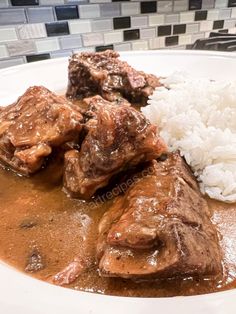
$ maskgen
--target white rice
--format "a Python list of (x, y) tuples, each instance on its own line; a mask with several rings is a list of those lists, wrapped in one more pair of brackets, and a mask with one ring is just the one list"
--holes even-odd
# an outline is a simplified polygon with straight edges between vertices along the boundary
[(232, 82), (226, 81), (217, 82), (204, 79), (193, 79), (180, 73), (176, 73), (162, 81), (166, 87), (158, 87), (147, 103), (150, 104), (141, 110), (150, 121), (158, 126), (161, 135), (168, 145), (171, 151), (179, 149), (194, 172), (200, 183), (201, 192), (208, 194), (212, 198), (227, 202), (236, 202), (236, 81)]

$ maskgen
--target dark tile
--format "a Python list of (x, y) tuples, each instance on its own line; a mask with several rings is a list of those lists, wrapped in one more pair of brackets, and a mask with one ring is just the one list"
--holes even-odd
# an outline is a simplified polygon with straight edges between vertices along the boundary
[(199, 21), (206, 20), (207, 18), (207, 10), (204, 10), (200, 11), (196, 11), (195, 14), (195, 21)]
[(30, 55), (26, 56), (26, 59), (28, 63), (31, 62), (39, 61), (43, 60), (50, 59), (50, 55), (49, 53), (46, 53), (42, 54)]
[(163, 26), (158, 26), (157, 29), (158, 36), (166, 36), (171, 35), (172, 26), (170, 25), (161, 25)]
[(229, 0), (228, 3), (228, 7), (236, 7), (236, 0)]
[(141, 2), (141, 13), (153, 13), (157, 12), (157, 2), (155, 1), (144, 1), (146, 2)]
[(165, 40), (165, 45), (168, 46), (173, 46), (178, 45), (179, 37), (180, 36), (169, 36), (171, 37), (166, 37)]
[(29, 6), (33, 5), (31, 6), (35, 5), (39, 5), (39, 0), (11, 0), (12, 7), (13, 6), (26, 6), (31, 5)]
[(67, 5), (63, 6), (56, 6), (55, 9), (56, 14), (57, 18), (57, 20), (61, 20), (76, 19), (79, 17), (78, 10), (77, 6), (75, 5)]
[(214, 21), (213, 25), (213, 29), (220, 29), (224, 27), (224, 20), (216, 20), (218, 21)]
[(177, 24), (179, 25), (174, 25), (173, 28), (173, 33), (174, 35), (178, 34), (182, 34), (186, 33), (186, 24)]
[(186, 49), (189, 50), (191, 50), (193, 48), (193, 44), (188, 44), (187, 46), (186, 44)]
[(124, 41), (127, 41), (140, 39), (140, 33), (139, 29), (134, 29), (130, 30), (125, 30), (124, 33)]
[(47, 34), (50, 38), (51, 36), (68, 35), (69, 33), (69, 31), (68, 22), (55, 22), (53, 23), (45, 23)]
[(223, 29), (218, 31), (219, 33), (223, 33), (227, 34), (228, 33), (228, 29)]
[(98, 52), (108, 50), (113, 50), (114, 48), (113, 43), (112, 45), (100, 46), (95, 47), (96, 52)]
[(130, 17), (116, 17), (118, 18), (113, 18), (113, 25), (114, 29), (119, 29), (130, 28), (131, 26), (131, 21)]
[(189, 0), (189, 10), (200, 10), (202, 7), (202, 0)]

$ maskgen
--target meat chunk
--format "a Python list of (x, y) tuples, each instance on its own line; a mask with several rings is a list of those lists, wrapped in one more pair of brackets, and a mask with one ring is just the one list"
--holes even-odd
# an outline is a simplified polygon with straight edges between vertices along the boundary
[(33, 173), (42, 167), (45, 157), (52, 152), (53, 147), (57, 147), (68, 141), (77, 139), (81, 129), (82, 116), (79, 111), (78, 107), (66, 100), (63, 96), (59, 96), (51, 92), (47, 89), (41, 86), (35, 86), (29, 88), (15, 103), (3, 109), (0, 113), (0, 160), (19, 172), (27, 175)]
[(75, 258), (74, 261), (73, 261), (67, 265), (64, 269), (52, 277), (52, 282), (57, 285), (61, 286), (70, 284), (74, 282), (87, 267), (83, 260), (78, 258)]
[(94, 117), (87, 124), (88, 132), (82, 144), (79, 152), (75, 150), (68, 151), (65, 156), (65, 161), (64, 184), (68, 192), (74, 196), (85, 198), (90, 198), (98, 189), (107, 185), (112, 176), (121, 171), (136, 165), (142, 162), (148, 161), (158, 157), (167, 150), (166, 145), (157, 134), (156, 126), (152, 125), (142, 114), (133, 108), (125, 105), (119, 106), (113, 105), (98, 96), (90, 99), (91, 105), (94, 111)]
[(149, 95), (151, 95), (156, 87), (161, 85), (159, 79), (155, 76), (146, 74), (143, 72), (137, 71), (125, 62), (118, 59), (119, 55), (118, 53), (110, 50), (106, 50), (108, 51), (95, 53), (86, 52), (79, 54), (74, 54), (71, 58), (69, 64), (69, 80), (67, 92), (67, 96), (74, 98), (81, 98), (91, 96), (98, 94), (110, 101), (115, 101), (118, 103), (123, 102), (121, 98), (125, 98), (132, 102), (145, 103)]
[(160, 162), (152, 161), (150, 165), (136, 177), (133, 184), (124, 195), (119, 197), (101, 220), (99, 227), (99, 235), (97, 249), (100, 273), (102, 276), (140, 279), (169, 278), (180, 276), (215, 276), (221, 274), (221, 257), (216, 230), (210, 220), (208, 205), (200, 193), (196, 182), (182, 158), (175, 152), (168, 157), (166, 161)]

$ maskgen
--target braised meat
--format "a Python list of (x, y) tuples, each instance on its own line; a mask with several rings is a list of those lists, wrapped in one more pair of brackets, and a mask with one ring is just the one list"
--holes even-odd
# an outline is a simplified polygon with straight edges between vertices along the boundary
[(69, 80), (67, 92), (67, 96), (74, 98), (81, 98), (91, 96), (98, 94), (110, 101), (115, 101), (118, 103), (123, 102), (122, 98), (125, 98), (132, 102), (145, 103), (149, 95), (151, 95), (156, 87), (161, 85), (159, 79), (153, 75), (146, 74), (140, 71), (137, 71), (125, 62), (118, 59), (119, 55), (117, 52), (108, 50), (104, 52), (94, 53), (86, 52), (79, 54), (75, 54), (71, 57), (69, 65)]
[(117, 107), (98, 96), (90, 99), (91, 108), (94, 114), (93, 118), (87, 122), (88, 133), (82, 143), (80, 151), (72, 150), (67, 152), (65, 156), (65, 161), (64, 184), (67, 191), (75, 197), (90, 198), (100, 188), (106, 186), (113, 175), (145, 161), (148, 161), (158, 157), (167, 150), (166, 145), (157, 134), (156, 126), (152, 125), (140, 112), (129, 106), (123, 105)]
[(41, 86), (35, 86), (29, 88), (15, 103), (3, 109), (0, 113), (0, 160), (19, 172), (27, 175), (40, 169), (46, 157), (51, 153), (53, 148), (61, 145), (71, 140), (75, 140), (78, 136), (82, 128), (81, 124), (82, 116), (79, 111), (78, 107), (69, 102), (63, 96), (59, 96), (51, 92), (47, 89)]
[(221, 273), (221, 255), (219, 250), (216, 230), (210, 220), (210, 215), (207, 203), (201, 195), (197, 184), (184, 161), (176, 152), (170, 155), (166, 161), (160, 162), (152, 161), (148, 167), (134, 178), (134, 182), (125, 195), (118, 198), (102, 219), (99, 226), (99, 235), (97, 251), (101, 276), (130, 278), (139, 279), (170, 278), (178, 276), (214, 276)]
[(64, 269), (52, 277), (52, 282), (55, 284), (60, 286), (67, 285), (74, 282), (87, 267), (85, 262), (81, 259), (79, 258), (75, 258), (72, 262), (67, 265)]

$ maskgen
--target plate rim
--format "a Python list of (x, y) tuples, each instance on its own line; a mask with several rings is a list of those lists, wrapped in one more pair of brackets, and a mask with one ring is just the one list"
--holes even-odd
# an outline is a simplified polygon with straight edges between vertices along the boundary
[[(236, 58), (236, 52), (224, 52), (216, 51), (194, 50), (184, 50), (180, 49), (176, 50), (172, 49), (163, 49), (159, 50), (143, 50), (129, 51), (125, 51), (117, 52), (121, 55), (119, 56), (143, 55), (147, 54), (156, 55), (154, 54), (163, 55), (177, 55), (182, 56), (180, 55), (187, 56), (197, 56), (220, 57), (228, 59), (235, 58)], [(32, 66), (36, 68), (41, 66), (45, 64), (58, 63), (69, 59), (71, 57), (67, 56), (69, 57), (61, 57), (50, 59), (38, 61), (27, 63), (22, 64), (0, 69), (0, 75), (3, 74), (7, 74), (16, 70), (20, 70), (25, 67), (27, 68)]]
[[(206, 306), (206, 313), (222, 313), (224, 312), (217, 312), (217, 306), (219, 303), (224, 305), (228, 298), (232, 295), (232, 299), (236, 299), (236, 289), (216, 292), (208, 294), (189, 296), (167, 297), (163, 298), (123, 297), (97, 294), (93, 294), (89, 292), (77, 291), (52, 285), (45, 282), (29, 276), (8, 265), (5, 263), (0, 261), (0, 275), (5, 268), (11, 269), (11, 274), (14, 275), (21, 280), (20, 278), (25, 278), (24, 282), (31, 282), (34, 287), (26, 293), (33, 295), (35, 290), (42, 288), (43, 295), (47, 295), (47, 291), (54, 294), (65, 295), (70, 295), (72, 299), (88, 299), (91, 301), (95, 300), (97, 301), (101, 299), (105, 302), (108, 300), (117, 305), (120, 303), (130, 306), (129, 313), (143, 313), (145, 312), (140, 312), (138, 307), (142, 302), (147, 303), (148, 309), (152, 305), (157, 305), (162, 304), (161, 306), (169, 305), (174, 309), (173, 305), (177, 305), (180, 306), (182, 302), (186, 303), (186, 312), (182, 312), (182, 314), (189, 313), (189, 309), (194, 305), (198, 311), (191, 313), (200, 313), (196, 306), (201, 306), (200, 302), (202, 301)], [(197, 50), (174, 50), (155, 50), (135, 51), (119, 52), (120, 56), (145, 55), (147, 54), (172, 56), (174, 55), (195, 57), (193, 56), (219, 57), (230, 59), (236, 59), (236, 53), (232, 52), (199, 51)], [(23, 64), (3, 69), (0, 70), (0, 75), (9, 74), (14, 75), (14, 72), (19, 71), (23, 71), (21, 69), (33, 67), (35, 71), (40, 67), (49, 64), (64, 63), (70, 57), (59, 58), (46, 60)], [(10, 287), (10, 285), (4, 292), (0, 281), (0, 312), (1, 310), (1, 306), (5, 304), (3, 298), (4, 294), (6, 296)], [(101, 313), (98, 305), (99, 312), (96, 311), (96, 306), (91, 310), (82, 313)], [(47, 314), (44, 312), (32, 312), (32, 307), (23, 314), (42, 313)], [(70, 314), (78, 313), (77, 310), (81, 309), (80, 304), (75, 308), (76, 312), (71, 311)], [(63, 311), (61, 312), (49, 312), (52, 313), (68, 313)], [(236, 308), (236, 300), (232, 305)], [(10, 309), (9, 313), (12, 314), (15, 312)], [(211, 303), (216, 301), (216, 307)], [(175, 313), (180, 313), (177, 308)], [(166, 314), (172, 313), (167, 311), (166, 310)], [(228, 309), (226, 313), (231, 313)], [(23, 295), (25, 292), (23, 289), (22, 291)], [(187, 305), (190, 301), (190, 307)], [(8, 314), (8, 312), (4, 312), (4, 314)], [(107, 309), (105, 307), (105, 314)]]

